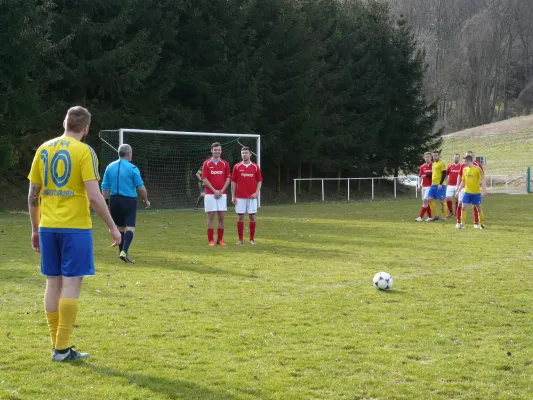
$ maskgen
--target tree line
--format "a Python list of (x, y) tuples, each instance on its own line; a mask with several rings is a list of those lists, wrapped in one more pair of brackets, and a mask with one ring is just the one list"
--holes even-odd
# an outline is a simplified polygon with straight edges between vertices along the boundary
[(533, 109), (533, 0), (389, 0), (393, 9), (405, 14), (407, 20), (411, 23), (418, 43), (427, 53), (428, 70), (426, 76), (426, 88), (429, 99), (438, 100), (439, 122), (451, 131), (489, 123), (511, 117), (529, 114)]
[(61, 121), (67, 108), (75, 104), (87, 107), (94, 116), (88, 142), (98, 149), (97, 133), (100, 129), (127, 128), (254, 133), (262, 134), (263, 169), (266, 175), (277, 176), (278, 186), (288, 170), (293, 176), (378, 176), (412, 170), (419, 164), (424, 151), (439, 145), (442, 130), (434, 130), (440, 102), (427, 100), (425, 86), (426, 60), (412, 30), (403, 18), (381, 1), (283, 0), (3, 0), (0, 4), (0, 51), (3, 55), (0, 70), (0, 171), (4, 179), (27, 170), (34, 150), (42, 141), (62, 133)]

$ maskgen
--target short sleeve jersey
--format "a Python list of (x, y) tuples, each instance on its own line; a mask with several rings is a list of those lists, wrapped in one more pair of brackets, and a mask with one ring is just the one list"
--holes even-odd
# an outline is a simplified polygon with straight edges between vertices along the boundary
[(71, 137), (62, 136), (46, 142), (39, 147), (34, 157), (31, 169), (28, 178), (31, 182), (41, 185), (41, 212), (40, 227), (51, 228), (92, 229), (92, 221), (90, 215), (90, 204), (84, 182), (101, 179), (98, 172), (98, 160), (93, 148)]
[(248, 164), (241, 162), (234, 166), (231, 180), (236, 183), (236, 197), (244, 199), (250, 198), (257, 190), (257, 183), (262, 181), (262, 175), (259, 166), (255, 163), (251, 162)]
[[(460, 166), (459, 172), (459, 176), (461, 177), (463, 176), (463, 172), (466, 167), (465, 163), (461, 163)], [(473, 161), (473, 164), (479, 168), (480, 168), (482, 173), (484, 174), (484, 170), (482, 165), (478, 162), (477, 161)], [(459, 184), (460, 182), (461, 181), (456, 182)]]
[(442, 178), (442, 172), (446, 171), (446, 167), (445, 163), (441, 160), (432, 163), (432, 185), (439, 185)]
[(448, 180), (448, 185), (456, 186), (458, 182), (460, 170), (461, 168), (461, 164), (457, 164), (453, 163), (448, 166), (446, 172)]
[(144, 186), (144, 183), (141, 177), (139, 169), (132, 163), (125, 159), (120, 159), (109, 164), (105, 171), (102, 183), (102, 190), (109, 190), (111, 196), (122, 196), (134, 198), (137, 197), (137, 193), (136, 188)]
[(419, 177), (426, 175), (426, 176), (422, 178), (422, 187), (427, 187), (431, 186), (432, 182), (432, 176), (431, 178), (432, 170), (432, 164), (427, 164), (425, 163), (420, 166), (419, 171)]
[(475, 165), (471, 167), (465, 167), (463, 171), (462, 180), (465, 181), (465, 192), (471, 194), (477, 194), (481, 193), (480, 183), (483, 177), (483, 173), (481, 169)]
[[(220, 158), (217, 163), (211, 158), (204, 162), (202, 169), (202, 179), (206, 178), (211, 184), (215, 190), (221, 190), (224, 186), (227, 179), (231, 177), (230, 167), (228, 162)], [(206, 185), (205, 194), (213, 194), (212, 190)]]

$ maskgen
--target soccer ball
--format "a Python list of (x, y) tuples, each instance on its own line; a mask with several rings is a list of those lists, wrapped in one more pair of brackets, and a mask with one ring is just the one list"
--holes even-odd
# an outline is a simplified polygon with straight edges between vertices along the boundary
[(373, 284), (375, 288), (382, 290), (388, 290), (392, 288), (393, 284), (393, 280), (390, 274), (389, 274), (385, 272), (379, 272), (374, 276), (373, 280)]

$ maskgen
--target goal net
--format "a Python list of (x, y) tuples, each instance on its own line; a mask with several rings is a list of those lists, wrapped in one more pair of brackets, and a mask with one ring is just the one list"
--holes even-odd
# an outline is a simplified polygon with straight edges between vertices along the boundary
[(241, 160), (240, 151), (243, 146), (249, 146), (253, 153), (252, 160), (260, 165), (260, 135), (247, 134), (210, 133), (192, 132), (126, 129), (100, 131), (101, 147), (99, 158), (100, 164), (100, 171), (102, 176), (108, 164), (118, 158), (117, 150), (120, 145), (126, 143), (132, 147), (133, 157), (132, 161), (139, 169), (150, 199), (153, 208), (194, 208), (200, 192), (198, 181), (195, 175), (205, 160), (211, 157), (211, 144), (218, 141), (222, 147), (222, 158), (229, 162), (231, 167)]

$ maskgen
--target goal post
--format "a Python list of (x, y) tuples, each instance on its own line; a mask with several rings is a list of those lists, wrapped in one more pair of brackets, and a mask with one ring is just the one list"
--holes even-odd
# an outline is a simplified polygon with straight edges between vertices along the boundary
[(102, 175), (108, 164), (117, 159), (117, 150), (120, 145), (126, 143), (132, 147), (133, 162), (139, 169), (148, 192), (149, 198), (154, 208), (194, 208), (200, 193), (200, 187), (195, 175), (205, 160), (211, 157), (211, 144), (218, 141), (222, 147), (222, 158), (229, 162), (232, 168), (237, 163), (241, 161), (240, 149), (247, 145), (252, 151), (252, 159), (261, 167), (261, 148), (260, 135), (254, 134), (152, 130), (122, 128), (113, 130), (103, 130), (99, 132), (100, 144), (100, 171)]

